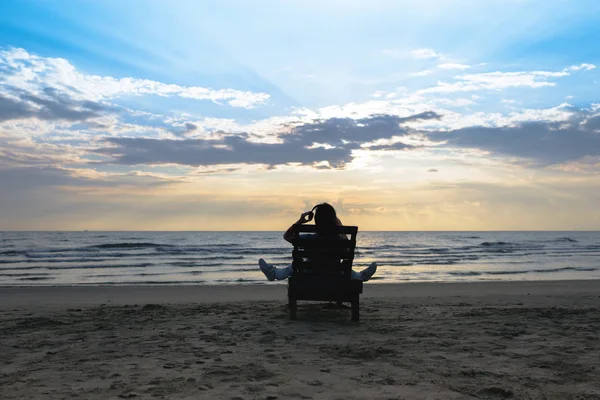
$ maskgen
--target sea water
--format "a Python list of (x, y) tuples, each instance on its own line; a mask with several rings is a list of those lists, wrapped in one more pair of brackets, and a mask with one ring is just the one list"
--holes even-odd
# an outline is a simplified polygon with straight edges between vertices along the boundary
[[(287, 266), (291, 261), (291, 245), (283, 240), (281, 232), (0, 232), (0, 285), (191, 284), (268, 283), (258, 268), (257, 262), (260, 257), (279, 267)], [(379, 266), (373, 281), (384, 283), (414, 281), (558, 280), (587, 279), (600, 279), (600, 232), (359, 232), (354, 269), (361, 270), (374, 260)]]

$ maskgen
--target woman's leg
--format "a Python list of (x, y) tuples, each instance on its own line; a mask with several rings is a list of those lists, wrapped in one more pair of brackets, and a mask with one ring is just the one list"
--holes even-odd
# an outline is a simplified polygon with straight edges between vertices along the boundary
[(275, 275), (277, 280), (282, 280), (286, 279), (290, 276), (292, 275), (292, 264), (290, 264), (286, 267), (280, 268), (274, 267), (275, 271)]
[(365, 269), (360, 272), (357, 272), (353, 270), (351, 272), (351, 278), (352, 280), (356, 280), (367, 281), (373, 276), (377, 269), (377, 263), (373, 262)]
[(288, 278), (292, 273), (292, 263), (288, 267), (280, 268), (274, 267), (273, 265), (269, 264), (263, 259), (259, 259), (259, 266), (261, 270), (265, 275), (269, 281), (278, 280), (283, 280)]
[[(269, 281), (280, 280), (288, 279), (287, 278), (292, 275), (292, 264), (288, 265), (287, 267), (281, 268), (274, 267), (273, 265), (269, 264), (263, 259), (259, 259), (259, 266), (261, 270), (265, 275)], [(352, 270), (351, 273), (351, 279), (356, 280), (367, 281), (373, 276), (377, 269), (377, 263), (373, 262), (365, 269), (359, 272)]]
[(351, 270), (351, 280), (362, 280), (362, 278), (361, 273), (354, 270)]

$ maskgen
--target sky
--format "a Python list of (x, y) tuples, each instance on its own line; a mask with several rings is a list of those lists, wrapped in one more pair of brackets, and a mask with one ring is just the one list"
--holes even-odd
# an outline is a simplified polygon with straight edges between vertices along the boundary
[(600, 3), (596, 0), (333, 0), (277, 1), (107, 0), (99, 1), (3, 0), (0, 16), (0, 230), (284, 230), (315, 203), (331, 202), (343, 222), (366, 230), (600, 230), (600, 51)]

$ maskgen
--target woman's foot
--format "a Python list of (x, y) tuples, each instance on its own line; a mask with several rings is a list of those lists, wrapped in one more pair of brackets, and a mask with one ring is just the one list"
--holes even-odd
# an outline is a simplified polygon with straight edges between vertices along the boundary
[(377, 269), (377, 263), (373, 262), (367, 268), (360, 272), (362, 282), (363, 281), (367, 281), (373, 276)]
[(259, 266), (261, 270), (265, 275), (269, 281), (273, 281), (276, 279), (275, 272), (275, 268), (273, 265), (266, 263), (265, 259), (260, 258), (258, 262)]

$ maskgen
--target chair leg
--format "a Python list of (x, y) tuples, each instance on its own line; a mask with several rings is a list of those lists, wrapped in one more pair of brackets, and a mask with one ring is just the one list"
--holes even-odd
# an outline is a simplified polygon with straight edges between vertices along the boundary
[(289, 304), (290, 320), (296, 320), (297, 302), (298, 301), (294, 298), (290, 297), (289, 300)]
[(353, 322), (359, 322), (359, 299), (358, 294), (351, 302), (351, 311), (352, 315), (351, 320)]

